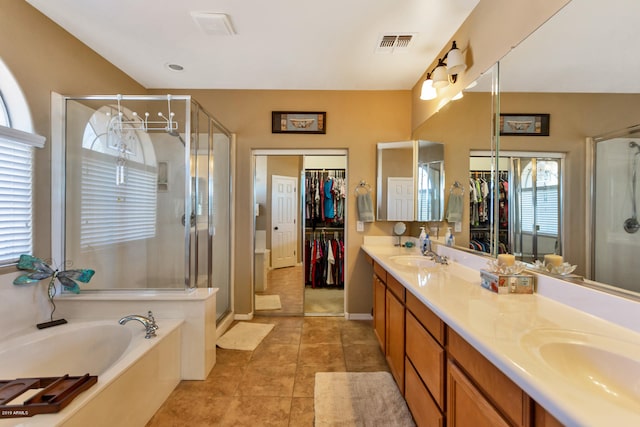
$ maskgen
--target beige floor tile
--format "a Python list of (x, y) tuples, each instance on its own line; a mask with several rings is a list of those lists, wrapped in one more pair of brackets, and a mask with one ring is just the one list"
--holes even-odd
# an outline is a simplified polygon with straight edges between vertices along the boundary
[(265, 396), (278, 397), (292, 397), (295, 380), (295, 375), (297, 366), (295, 362), (287, 364), (249, 364), (241, 381), (241, 385), (236, 392), (236, 396), (248, 396), (261, 397)]
[(261, 364), (266, 364), (270, 365), (275, 364), (286, 364), (297, 363), (298, 354), (299, 352), (299, 344), (280, 344), (262, 343), (255, 350), (250, 360), (250, 365)]
[(340, 366), (344, 366), (344, 358), (342, 346), (341, 344), (301, 344), (300, 349), (298, 363), (302, 365)]
[(376, 371), (388, 371), (388, 366), (385, 357), (377, 343), (371, 344), (362, 344), (344, 345), (343, 348), (347, 371), (357, 372)]
[(314, 401), (313, 397), (309, 398), (299, 398), (293, 397), (291, 404), (291, 410), (290, 414), (289, 427), (313, 427), (314, 423)]
[(314, 365), (299, 365), (296, 372), (293, 396), (296, 397), (302, 397), (313, 398), (315, 385), (315, 374), (318, 372), (342, 372), (346, 371), (344, 364), (342, 365), (335, 364), (330, 366)]
[(212, 425), (223, 427), (250, 427), (263, 426), (284, 427), (288, 426), (289, 422), (291, 406), (291, 397), (287, 398), (269, 397), (256, 398), (252, 396), (247, 397), (239, 397), (234, 399), (229, 402), (229, 407), (221, 421)]

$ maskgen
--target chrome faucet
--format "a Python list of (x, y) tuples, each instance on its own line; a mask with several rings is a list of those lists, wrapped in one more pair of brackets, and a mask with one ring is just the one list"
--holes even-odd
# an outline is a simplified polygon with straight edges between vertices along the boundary
[(124, 317), (119, 320), (119, 324), (124, 325), (128, 322), (132, 320), (138, 321), (144, 325), (146, 333), (145, 338), (148, 339), (156, 336), (156, 332), (159, 327), (156, 322), (151, 311), (148, 311), (148, 315), (146, 317), (141, 315), (129, 315)]
[(424, 256), (431, 258), (435, 263), (444, 265), (448, 265), (448, 259), (446, 256), (438, 254), (429, 248), (424, 254)]

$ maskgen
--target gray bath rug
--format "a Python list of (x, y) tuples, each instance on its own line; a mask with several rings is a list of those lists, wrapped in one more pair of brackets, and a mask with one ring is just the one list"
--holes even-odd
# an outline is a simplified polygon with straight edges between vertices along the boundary
[(273, 328), (274, 324), (253, 323), (243, 322), (239, 322), (230, 329), (222, 336), (217, 340), (217, 346), (226, 349), (253, 351), (259, 345), (262, 340)]
[(314, 403), (315, 409), (315, 427), (360, 426), (411, 427), (415, 426), (411, 414), (390, 373), (386, 372), (318, 372), (315, 377)]
[(280, 299), (280, 295), (255, 295), (255, 311), (262, 310), (276, 310), (282, 308)]

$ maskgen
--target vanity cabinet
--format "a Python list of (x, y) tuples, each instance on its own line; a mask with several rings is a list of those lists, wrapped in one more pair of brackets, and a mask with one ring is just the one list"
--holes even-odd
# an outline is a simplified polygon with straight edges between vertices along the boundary
[(374, 269), (373, 283), (374, 305), (373, 313), (375, 333), (385, 354), (392, 373), (417, 425), (422, 426), (452, 427), (479, 426), (557, 427), (562, 425), (536, 403), (521, 389), (461, 336), (451, 328), (380, 265), (372, 261)]

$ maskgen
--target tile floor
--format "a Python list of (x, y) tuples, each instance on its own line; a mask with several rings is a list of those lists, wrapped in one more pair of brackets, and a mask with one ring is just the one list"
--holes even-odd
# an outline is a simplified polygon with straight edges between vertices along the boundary
[(373, 332), (371, 321), (349, 321), (339, 317), (256, 317), (253, 322), (272, 323), (276, 326), (254, 351), (244, 351), (217, 349), (217, 363), (205, 381), (182, 381), (147, 425), (148, 427), (183, 426), (313, 426), (314, 412), (313, 396), (315, 372), (360, 371), (388, 371), (388, 367)]

